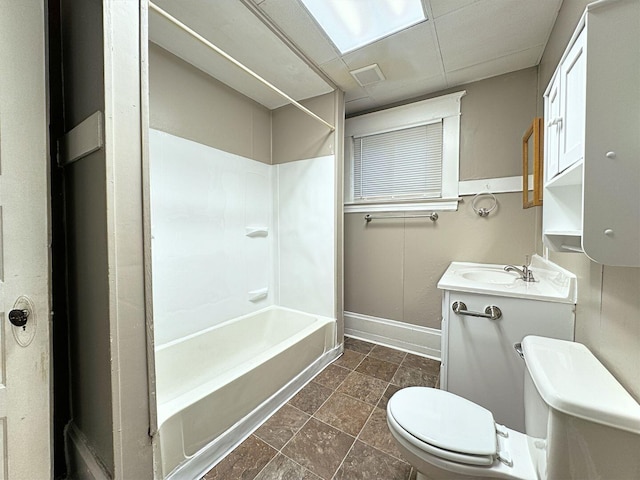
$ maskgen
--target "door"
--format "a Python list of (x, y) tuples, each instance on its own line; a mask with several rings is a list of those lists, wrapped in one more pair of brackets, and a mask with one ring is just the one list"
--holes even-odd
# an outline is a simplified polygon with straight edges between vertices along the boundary
[(559, 138), (561, 125), (560, 112), (560, 75), (556, 75), (545, 99), (545, 120), (546, 130), (544, 135), (546, 148), (545, 157), (545, 166), (544, 171), (547, 181), (551, 180), (559, 171)]
[[(43, 0), (0, 0), (0, 135), (0, 306), (0, 453), (0, 479), (31, 480), (51, 478), (50, 323), (48, 168), (47, 109), (45, 61), (45, 8)], [(12, 325), (9, 320), (11, 310), (16, 310), (12, 316), (17, 323), (27, 315), (24, 327)]]
[(562, 120), (560, 146), (559, 171), (562, 171), (583, 158), (584, 146), (586, 90), (586, 63), (585, 44), (586, 32), (583, 31), (569, 51), (560, 68), (561, 78), (562, 97), (561, 116)]

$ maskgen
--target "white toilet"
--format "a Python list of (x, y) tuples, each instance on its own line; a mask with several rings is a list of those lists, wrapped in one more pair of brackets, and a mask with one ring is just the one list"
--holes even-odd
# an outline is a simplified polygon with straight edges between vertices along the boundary
[(419, 472), (418, 479), (492, 478), (545, 480), (566, 479), (640, 479), (640, 406), (583, 344), (534, 336), (527, 336), (522, 343), (526, 365), (524, 399), (512, 399), (525, 402), (526, 435), (496, 424), (490, 411), (461, 397), (445, 391), (423, 387), (411, 387), (400, 390), (389, 399), (387, 410), (388, 426), (402, 454)]

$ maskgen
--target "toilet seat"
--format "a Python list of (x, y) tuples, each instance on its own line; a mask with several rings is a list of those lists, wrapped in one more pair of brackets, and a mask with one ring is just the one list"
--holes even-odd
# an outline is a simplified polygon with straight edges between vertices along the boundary
[(438, 457), (463, 464), (477, 466), (491, 466), (497, 457), (498, 443), (495, 424), (492, 413), (488, 410), (463, 398), (445, 391), (426, 387), (410, 387), (401, 390), (392, 396), (387, 407), (389, 423), (393, 426), (396, 432), (415, 447)]

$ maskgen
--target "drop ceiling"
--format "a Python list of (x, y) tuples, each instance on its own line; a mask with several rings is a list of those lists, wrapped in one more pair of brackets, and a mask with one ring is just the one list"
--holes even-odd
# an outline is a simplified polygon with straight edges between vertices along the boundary
[[(377, 108), (471, 82), (537, 65), (540, 59), (563, 0), (423, 0), (428, 20), (347, 54), (342, 55), (297, 0), (237, 0), (195, 1), (155, 0), (158, 5), (297, 100), (301, 100), (330, 92), (334, 86), (345, 92), (347, 114), (352, 114)], [(267, 107), (273, 109), (288, 103), (240, 70), (199, 44), (158, 16), (150, 13), (150, 40), (156, 43)], [(373, 64), (378, 64), (385, 80), (362, 87), (349, 72)]]

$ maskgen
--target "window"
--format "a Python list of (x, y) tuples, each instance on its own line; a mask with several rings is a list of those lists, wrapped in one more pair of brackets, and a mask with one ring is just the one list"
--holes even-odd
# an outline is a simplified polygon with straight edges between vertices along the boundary
[(460, 100), (465, 91), (348, 119), (345, 128), (346, 135), (345, 146), (345, 212), (380, 211), (411, 211), (427, 209), (457, 210), (458, 192), (460, 109)]

